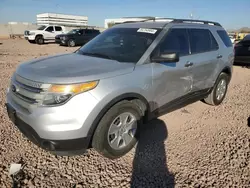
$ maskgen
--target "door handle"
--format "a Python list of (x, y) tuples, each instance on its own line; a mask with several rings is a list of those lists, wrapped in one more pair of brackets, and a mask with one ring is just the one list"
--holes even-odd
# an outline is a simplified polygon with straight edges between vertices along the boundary
[(217, 55), (217, 59), (219, 59), (223, 57), (222, 55)]
[(193, 66), (193, 63), (189, 61), (187, 63), (186, 61), (185, 67), (188, 67)]

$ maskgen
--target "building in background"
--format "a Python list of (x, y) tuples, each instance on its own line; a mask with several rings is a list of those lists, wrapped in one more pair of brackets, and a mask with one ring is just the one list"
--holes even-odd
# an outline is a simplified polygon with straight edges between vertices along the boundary
[(37, 25), (53, 25), (70, 26), (87, 26), (88, 24), (88, 17), (84, 16), (68, 15), (64, 14), (50, 13), (43, 13), (37, 15)]
[[(135, 22), (138, 21), (142, 21), (150, 19), (160, 18), (162, 17), (156, 17), (146, 16), (144, 17), (125, 17), (113, 19), (105, 19), (104, 27), (107, 28), (112, 27), (113, 25), (122, 23), (132, 21), (132, 22), (135, 21)], [(161, 21), (167, 21), (170, 19), (161, 19), (163, 20), (158, 20)]]

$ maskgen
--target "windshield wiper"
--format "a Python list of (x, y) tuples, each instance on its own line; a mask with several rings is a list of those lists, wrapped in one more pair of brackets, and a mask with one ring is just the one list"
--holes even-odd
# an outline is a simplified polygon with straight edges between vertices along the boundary
[(80, 51), (80, 54), (85, 55), (97, 57), (106, 58), (107, 59), (114, 60), (114, 59), (107, 55), (99, 53), (95, 53), (85, 52)]

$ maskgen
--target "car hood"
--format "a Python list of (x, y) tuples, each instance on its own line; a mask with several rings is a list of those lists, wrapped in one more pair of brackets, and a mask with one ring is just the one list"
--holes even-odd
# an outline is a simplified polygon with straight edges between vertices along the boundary
[(65, 34), (59, 34), (55, 36), (55, 38), (59, 38), (65, 36)]
[(135, 64), (133, 63), (121, 63), (117, 61), (107, 59), (88, 56), (83, 55), (74, 53), (68, 54), (62, 54), (51, 56), (41, 58), (33, 60), (20, 64), (17, 68), (16, 73), (20, 76), (33, 81), (45, 83), (63, 84), (84, 82), (112, 77), (124, 74), (127, 74), (133, 71)]
[(65, 33), (67, 34), (62, 34), (56, 35), (56, 38), (59, 38), (64, 36), (71, 37), (75, 35), (73, 34), (69, 34)]

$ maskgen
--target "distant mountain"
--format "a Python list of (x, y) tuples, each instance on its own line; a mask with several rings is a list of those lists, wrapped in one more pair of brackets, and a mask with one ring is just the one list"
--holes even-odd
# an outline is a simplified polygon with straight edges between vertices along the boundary
[(228, 32), (239, 32), (246, 33), (250, 33), (250, 28), (248, 27), (241, 27), (243, 28), (232, 30), (234, 29), (229, 29)]

